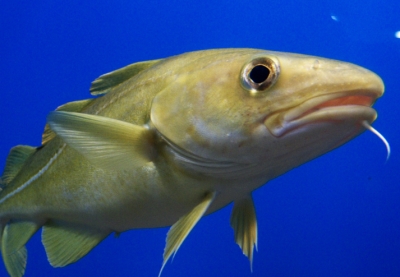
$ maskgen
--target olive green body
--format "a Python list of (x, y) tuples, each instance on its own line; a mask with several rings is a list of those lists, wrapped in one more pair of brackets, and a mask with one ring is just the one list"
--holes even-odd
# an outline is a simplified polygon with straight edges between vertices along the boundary
[(91, 91), (97, 98), (69, 103), (49, 115), (42, 146), (36, 148), (23, 147), (12, 150), (3, 177), (3, 187), (0, 193), (0, 221), (3, 259), (11, 276), (18, 277), (24, 275), (26, 260), (25, 242), (43, 225), (43, 241), (50, 263), (54, 266), (65, 266), (81, 258), (110, 233), (139, 228), (149, 228), (173, 225), (168, 235), (163, 265), (179, 247), (190, 231), (201, 217), (234, 202), (231, 224), (234, 230), (236, 241), (251, 261), (253, 249), (257, 242), (257, 227), (251, 192), (276, 177), (339, 146), (364, 131), (376, 118), (376, 112), (370, 107), (383, 92), (383, 83), (377, 75), (363, 68), (347, 63), (309, 56), (252, 49), (222, 49), (188, 53), (170, 58), (134, 64), (102, 76), (93, 82)]

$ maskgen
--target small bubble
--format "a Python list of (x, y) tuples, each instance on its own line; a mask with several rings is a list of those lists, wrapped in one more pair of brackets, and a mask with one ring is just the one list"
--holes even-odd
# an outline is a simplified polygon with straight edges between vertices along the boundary
[(396, 31), (398, 32), (395, 32), (395, 36), (396, 38), (400, 38), (400, 31)]

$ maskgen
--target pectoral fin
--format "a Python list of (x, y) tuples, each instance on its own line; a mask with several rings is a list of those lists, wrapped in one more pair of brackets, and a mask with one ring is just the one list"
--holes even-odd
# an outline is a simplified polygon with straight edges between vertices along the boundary
[(207, 194), (200, 204), (199, 204), (191, 211), (187, 214), (181, 218), (172, 226), (167, 235), (166, 244), (164, 251), (163, 258), (163, 263), (160, 271), (158, 276), (161, 276), (162, 271), (166, 263), (171, 256), (171, 255), (175, 255), (179, 248), (190, 232), (207, 210), (209, 206), (212, 202), (215, 196), (215, 192)]
[(72, 226), (62, 223), (50, 222), (43, 227), (42, 236), (42, 242), (45, 248), (49, 263), (54, 267), (62, 267), (72, 263), (78, 260), (84, 256), (106, 237), (110, 233), (103, 231), (77, 226)]
[(32, 222), (18, 221), (10, 221), (5, 227), (2, 235), (1, 244), (1, 250), (4, 263), (9, 274), (13, 277), (20, 277), (24, 275), (27, 259), (27, 251), (25, 245), (34, 233), (38, 230), (39, 226)]
[[(67, 103), (58, 107), (56, 110), (57, 111), (78, 112), (82, 111), (82, 110), (95, 100), (96, 99), (87, 99), (85, 100), (81, 100)], [(56, 135), (50, 128), (48, 124), (46, 124), (45, 127), (44, 131), (42, 135), (42, 145), (46, 144), (48, 142), (53, 139)]]
[(257, 250), (257, 222), (255, 210), (251, 195), (247, 197), (242, 199), (234, 202), (234, 207), (231, 216), (231, 225), (234, 230), (235, 241), (239, 246), (242, 250), (244, 255), (248, 257), (250, 262), (250, 266), (252, 267), (253, 251), (255, 246)]
[(80, 113), (56, 111), (49, 114), (48, 119), (48, 123), (53, 131), (58, 135), (71, 147), (79, 152), (95, 165), (111, 170), (128, 169), (138, 166), (142, 166), (153, 159), (156, 153), (154, 146), (154, 133), (144, 127), (132, 124), (122, 121), (105, 117)]

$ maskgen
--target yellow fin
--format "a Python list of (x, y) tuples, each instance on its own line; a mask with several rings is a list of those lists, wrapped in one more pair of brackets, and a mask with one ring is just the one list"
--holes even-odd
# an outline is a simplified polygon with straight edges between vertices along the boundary
[(19, 172), (25, 163), (26, 161), (37, 149), (33, 147), (29, 146), (21, 145), (19, 145), (12, 148), (7, 158), (6, 165), (4, 170), (3, 175), (1, 178), (3, 184), (7, 184), (10, 183)]
[[(92, 102), (96, 98), (90, 99), (76, 101), (67, 103), (58, 107), (56, 110), (57, 111), (79, 112), (83, 110), (88, 104)], [(46, 124), (45, 127), (44, 131), (42, 135), (42, 145), (46, 144), (49, 141), (55, 137), (56, 135), (50, 128), (48, 124)]]
[(244, 255), (248, 257), (250, 263), (251, 269), (252, 267), (253, 254), (254, 246), (257, 250), (257, 222), (255, 210), (251, 195), (247, 197), (242, 199), (234, 202), (233, 210), (231, 216), (231, 225), (234, 230), (235, 241), (239, 246), (242, 250)]
[(199, 204), (191, 211), (187, 214), (181, 218), (172, 226), (167, 235), (166, 244), (164, 251), (163, 258), (163, 263), (158, 276), (161, 276), (162, 271), (166, 263), (171, 256), (171, 255), (175, 255), (179, 248), (190, 232), (207, 210), (209, 206), (212, 202), (214, 198), (216, 193), (214, 192), (212, 193), (207, 193), (205, 197), (200, 204)]
[(21, 277), (24, 275), (26, 267), (27, 257), (27, 251), (25, 246), (21, 247), (21, 248), (6, 256), (3, 255), (3, 260), (8, 273), (11, 277)]
[(79, 113), (67, 112), (56, 112), (49, 113), (48, 122), (53, 131), (63, 139), (68, 145), (76, 150), (88, 159), (93, 164), (100, 167), (113, 170), (128, 169), (138, 166), (142, 166), (153, 159), (156, 153), (153, 143), (154, 141), (154, 133), (144, 127), (118, 120), (100, 116)]
[(157, 60), (153, 60), (141, 62), (134, 63), (114, 71), (102, 75), (93, 81), (91, 86), (90, 91), (92, 95), (106, 94), (113, 88), (141, 72), (146, 69), (161, 61), (161, 59)]
[(62, 267), (77, 261), (84, 256), (106, 237), (110, 232), (100, 231), (95, 229), (91, 229), (79, 226), (74, 226), (62, 223), (50, 222), (43, 226), (42, 237), (42, 242), (45, 248), (49, 263), (54, 267)]
[(32, 222), (20, 221), (11, 221), (5, 226), (2, 237), (1, 242), (1, 250), (4, 263), (9, 274), (13, 277), (20, 277), (24, 275), (27, 259), (27, 251), (25, 247), (26, 242), (31, 238), (34, 233), (38, 230), (39, 226)]

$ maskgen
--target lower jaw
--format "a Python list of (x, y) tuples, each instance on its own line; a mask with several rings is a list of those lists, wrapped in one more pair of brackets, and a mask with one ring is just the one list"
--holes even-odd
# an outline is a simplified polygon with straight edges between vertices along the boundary
[(355, 105), (349, 105), (345, 106), (326, 107), (290, 121), (284, 121), (285, 115), (283, 114), (279, 114), (268, 117), (264, 122), (265, 125), (272, 135), (276, 137), (280, 137), (301, 128), (307, 128), (307, 125), (325, 122), (331, 122), (332, 124), (349, 123), (353, 123), (355, 128), (360, 127), (364, 121), (371, 123), (376, 119), (377, 115), (376, 111), (370, 107)]

